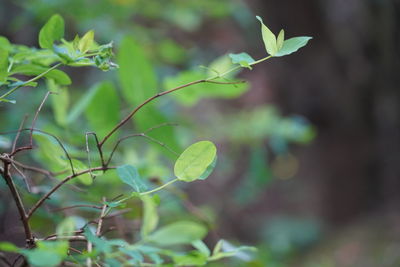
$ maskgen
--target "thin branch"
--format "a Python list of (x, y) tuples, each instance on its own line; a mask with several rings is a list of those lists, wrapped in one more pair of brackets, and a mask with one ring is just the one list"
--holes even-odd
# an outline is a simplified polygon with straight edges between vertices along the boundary
[(101, 210), (103, 208), (100, 206), (93, 205), (79, 204), (81, 205), (76, 205), (60, 208), (51, 210), (51, 212), (58, 212), (63, 211), (68, 209), (81, 208), (90, 208), (97, 209)]
[(26, 115), (25, 115), (21, 122), (18, 130), (13, 142), (12, 147), (11, 153), (13, 153), (14, 150), (15, 152), (17, 142), (18, 140), (22, 129), (28, 116)]
[(214, 79), (219, 77), (212, 77), (214, 78), (207, 79), (203, 79), (194, 81), (174, 88), (157, 94), (149, 98), (142, 103), (138, 106), (132, 111), (113, 128), (102, 140), (99, 144), (101, 148), (107, 140), (120, 128), (125, 124), (141, 109), (147, 104), (158, 98), (162, 96), (179, 90), (190, 86), (202, 83), (206, 83), (208, 82), (222, 84), (235, 84), (242, 83), (242, 81), (238, 82), (230, 82), (228, 83), (211, 81)]
[(11, 263), (9, 262), (4, 254), (0, 252), (0, 260), (5, 264), (7, 265), (5, 266), (9, 266), (12, 267)]
[(28, 179), (24, 173), (20, 170), (19, 169), (15, 164), (11, 163), (11, 165), (20, 175), (23, 179), (26, 185), (28, 191), (29, 193), (33, 192), (31, 191), (31, 187), (29, 183)]
[[(31, 128), (23, 128), (25, 129), (21, 129), (21, 131), (32, 131), (41, 133), (49, 136), (55, 139), (56, 141), (63, 151), (69, 162), (70, 167), (73, 174), (75, 173), (74, 167), (72, 161), (72, 159), (69, 154), (65, 147), (61, 141), (58, 137), (50, 133), (39, 129)], [(25, 150), (28, 148), (26, 147), (20, 147), (13, 152), (15, 153), (11, 153), (10, 156), (12, 156), (14, 155), (21, 150)], [(10, 131), (8, 132), (0, 133), (0, 135), (13, 133), (17, 131)]]
[(79, 250), (72, 247), (69, 247), (69, 251), (70, 250), (79, 254), (82, 254), (82, 251)]
[(153, 142), (158, 144), (166, 149), (175, 155), (179, 155), (179, 154), (170, 148), (164, 143), (154, 138), (149, 136), (144, 133), (140, 133), (138, 134), (134, 134), (128, 135), (119, 139), (116, 143), (112, 150), (108, 159), (106, 163), (106, 166), (110, 163), (115, 152), (121, 142), (127, 139), (135, 137), (143, 137)]
[[(35, 113), (34, 117), (32, 121), (32, 125), (30, 129), (29, 145), (27, 146), (21, 147), (17, 149), (13, 149), (12, 153), (9, 155), (13, 156), (20, 151), (29, 150), (33, 148), (33, 133), (38, 116), (43, 106), (51, 92), (48, 91), (45, 95), (43, 99)], [(19, 134), (21, 131), (21, 129), (19, 129)]]
[(20, 218), (22, 222), (25, 234), (26, 242), (27, 246), (29, 247), (34, 244), (34, 241), (31, 229), (28, 222), (28, 218), (25, 211), (24, 205), (18, 191), (17, 190), (12, 178), (9, 172), (10, 168), (10, 163), (8, 162), (4, 162), (4, 170), (0, 171), (5, 180), (9, 188), (15, 203), (17, 207)]
[(50, 178), (53, 178), (53, 173), (47, 170), (34, 166), (32, 166), (26, 165), (17, 161), (13, 160), (11, 160), (11, 163), (20, 167), (23, 169), (40, 173)]
[(57, 64), (53, 66), (37, 76), (29, 80), (24, 82), (24, 83), (18, 85), (7, 92), (1, 96), (0, 95), (0, 99), (3, 99), (12, 93), (16, 90), (24, 86), (25, 85), (38, 80), (47, 74), (51, 71), (57, 68), (63, 64), (61, 63), (57, 63)]
[[(65, 241), (75, 242), (80, 241), (87, 242), (87, 240), (85, 236), (78, 235), (76, 236), (54, 236), (42, 239), (43, 240), (50, 241), (67, 240)], [(39, 238), (38, 240), (40, 240)]]
[[(96, 231), (96, 235), (99, 236), (100, 236), (104, 217), (106, 213), (106, 210), (108, 206), (107, 204), (104, 204), (102, 208), (101, 214), (99, 218), (98, 225)], [(104, 203), (106, 202), (106, 198), (104, 196), (102, 200), (103, 202)]]
[[(88, 152), (88, 148), (89, 148), (87, 136), (89, 135), (93, 135), (95, 139), (96, 143), (96, 146), (98, 150), (100, 157), (102, 166), (105, 167), (106, 165), (104, 160), (102, 148), (99, 143), (99, 140), (96, 134), (97, 133), (92, 132), (88, 132), (85, 134), (86, 138), (86, 142), (87, 150)], [(89, 155), (88, 153), (88, 157), (89, 159)]]
[(27, 219), (29, 219), (36, 210), (48, 199), (49, 199), (52, 194), (56, 191), (63, 185), (72, 179), (84, 174), (88, 173), (92, 171), (105, 171), (110, 169), (114, 169), (117, 167), (106, 167), (100, 166), (102, 167), (98, 167), (84, 170), (73, 174), (68, 176), (62, 180), (57, 184), (41, 198), (37, 201), (35, 205), (31, 208), (27, 214)]

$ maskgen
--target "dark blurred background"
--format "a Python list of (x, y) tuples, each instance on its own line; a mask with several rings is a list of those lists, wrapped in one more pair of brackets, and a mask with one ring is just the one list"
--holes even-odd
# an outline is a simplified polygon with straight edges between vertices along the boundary
[[(314, 37), (307, 46), (295, 54), (258, 65), (251, 71), (244, 71), (240, 76), (250, 82), (251, 89), (236, 99), (217, 99), (205, 100), (190, 108), (183, 108), (201, 131), (197, 136), (218, 140), (221, 151), (231, 158), (214, 180), (187, 188), (191, 199), (197, 205), (211, 205), (218, 219), (218, 234), (248, 244), (258, 244), (266, 266), (400, 266), (400, 107), (399, 74), (400, 2), (395, 0), (320, 0), (298, 1), (292, 0), (270, 1), (265, 0), (229, 1), (142, 1), (138, 0), (66, 1), (47, 1), (43, 0), (15, 1), (1, 0), (0, 5), (0, 33), (15, 43), (37, 46), (37, 31), (50, 15), (57, 12), (64, 16), (72, 33), (95, 28), (97, 38), (118, 42), (123, 34), (134, 34), (141, 43), (150, 45), (160, 36), (178, 43), (185, 52), (184, 61), (173, 62), (166, 57), (157, 62), (160, 75), (166, 75), (175, 69), (183, 69), (208, 62), (225, 53), (245, 51), (260, 59), (265, 53), (255, 15), (260, 15), (275, 34), (283, 27), (287, 37), (306, 35)], [(258, 123), (264, 123), (253, 110), (257, 108), (274, 108), (280, 119), (301, 120), (316, 133), (312, 141), (300, 142), (294, 137), (281, 146), (281, 139), (268, 136), (249, 141), (214, 129), (252, 119)], [(87, 69), (85, 78), (71, 70), (76, 85), (88, 83), (96, 76)], [(248, 192), (244, 197), (241, 189)]]

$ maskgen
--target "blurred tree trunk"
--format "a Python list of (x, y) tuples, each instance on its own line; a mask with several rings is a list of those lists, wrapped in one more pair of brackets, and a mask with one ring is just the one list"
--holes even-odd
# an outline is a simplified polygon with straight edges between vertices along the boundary
[[(309, 46), (299, 53), (275, 62), (275, 71), (267, 70), (272, 73), (276, 100), (287, 113), (300, 113), (310, 119), (318, 128), (318, 138), (310, 148), (302, 154), (301, 160), (308, 167), (301, 170), (299, 180), (316, 185), (321, 204), (315, 212), (324, 215), (329, 222), (344, 222), (379, 206), (380, 208), (400, 204), (400, 130), (400, 91), (397, 87), (400, 77), (399, 54), (400, 4), (394, 0), (351, 0), (337, 0), (327, 1), (321, 0), (299, 1), (283, 0), (281, 1), (259, 1), (255, 4), (262, 6), (261, 15), (265, 18), (265, 22), (277, 33), (280, 29), (276, 26), (281, 25), (287, 30), (287, 37), (293, 37), (293, 33), (314, 36)], [(308, 205), (315, 206), (314, 202)]]

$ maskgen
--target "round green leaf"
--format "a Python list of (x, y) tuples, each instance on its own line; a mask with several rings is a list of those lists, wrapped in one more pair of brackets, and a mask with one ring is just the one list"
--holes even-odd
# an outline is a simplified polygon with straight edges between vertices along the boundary
[(175, 164), (174, 169), (174, 173), (177, 178), (182, 181), (189, 182), (199, 179), (206, 172), (210, 165), (212, 165), (216, 157), (216, 147), (212, 142), (208, 141), (200, 141), (190, 146), (180, 155)]

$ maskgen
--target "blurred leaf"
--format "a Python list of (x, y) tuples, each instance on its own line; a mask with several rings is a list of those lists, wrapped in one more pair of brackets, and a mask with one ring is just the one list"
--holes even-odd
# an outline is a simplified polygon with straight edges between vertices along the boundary
[(63, 260), (63, 259), (67, 257), (67, 253), (69, 245), (67, 241), (39, 241), (36, 243), (38, 247), (30, 250), (26, 249), (21, 252), (27, 259), (30, 264), (37, 267), (49, 267), (58, 266)]
[(56, 230), (58, 236), (70, 236), (74, 235), (75, 225), (75, 219), (72, 217), (66, 217), (62, 222), (58, 224), (57, 228), (57, 232)]
[(11, 252), (18, 252), (20, 249), (12, 243), (8, 242), (0, 242), (0, 251)]
[[(91, 173), (86, 173), (82, 175), (80, 175), (75, 179), (77, 179), (83, 184), (88, 186), (92, 184), (93, 183), (93, 179), (90, 174)], [(84, 163), (76, 159), (72, 159), (72, 161), (75, 171), (78, 172), (83, 171), (89, 169)]]
[(304, 37), (295, 37), (284, 41), (283, 46), (274, 56), (277, 57), (288, 55), (295, 52), (299, 49), (305, 46), (308, 42), (308, 41), (312, 39), (312, 37), (302, 36)]
[[(125, 37), (122, 41), (117, 57), (119, 66), (118, 73), (123, 95), (128, 102), (134, 107), (139, 105), (149, 98), (157, 94), (157, 78), (154, 69), (143, 48), (131, 37)], [(167, 121), (162, 113), (157, 108), (154, 102), (148, 104), (138, 113), (132, 118), (140, 132), (150, 128), (161, 124)], [(174, 133), (174, 129), (171, 127), (165, 127), (160, 131), (152, 131), (149, 135), (154, 138), (162, 141), (168, 144), (172, 149), (176, 149), (178, 147)]]
[(97, 251), (105, 253), (110, 253), (112, 249), (111, 245), (108, 242), (108, 241), (96, 236), (97, 235), (93, 234), (89, 227), (85, 227), (84, 232), (84, 234), (88, 241), (92, 243)]
[(130, 262), (135, 265), (132, 266), (141, 265), (138, 263), (142, 263), (144, 261), (144, 257), (142, 255), (139, 250), (135, 249), (131, 249), (122, 247), (118, 249), (120, 251), (133, 259), (134, 260)]
[(157, 212), (157, 201), (154, 197), (147, 195), (142, 195), (141, 199), (143, 203), (143, 214), (141, 230), (141, 235), (143, 239), (154, 230), (157, 226), (159, 218)]
[(195, 241), (203, 239), (207, 233), (206, 227), (201, 224), (195, 222), (189, 221), (180, 221), (168, 225), (161, 228), (149, 236), (147, 240), (158, 245), (163, 246), (179, 245), (190, 244)]
[[(14, 74), (21, 74), (31, 76), (35, 76), (43, 73), (49, 69), (47, 67), (43, 67), (39, 65), (33, 64), (22, 64), (24, 65), (19, 65), (12, 68), (11, 73)], [(69, 85), (71, 84), (71, 80), (69, 76), (64, 72), (60, 70), (56, 69), (54, 69), (44, 75), (44, 77), (54, 79), (56, 83), (60, 84), (61, 85)]]
[(211, 253), (209, 249), (205, 243), (201, 240), (197, 240), (193, 242), (192, 241), (192, 246), (194, 247), (200, 252), (208, 257)]
[(47, 84), (48, 90), (55, 93), (51, 97), (52, 102), (51, 100), (52, 107), (54, 114), (55, 119), (58, 124), (62, 126), (66, 126), (67, 122), (67, 117), (69, 101), (69, 96), (67, 88), (61, 88), (55, 83), (53, 79), (47, 79)]
[(118, 96), (115, 88), (111, 82), (103, 82), (103, 83), (96, 85), (95, 93), (91, 97), (90, 101), (86, 108), (85, 113), (87, 119), (93, 131), (97, 133), (99, 136), (104, 137), (119, 121), (119, 115), (120, 105)]
[(64, 36), (64, 21), (62, 17), (60, 15), (56, 14), (57, 15), (53, 15), (41, 29), (39, 33), (39, 44), (41, 48), (43, 48), (52, 49), (54, 41), (59, 40)]
[(135, 192), (143, 192), (147, 190), (147, 187), (140, 176), (136, 168), (130, 165), (123, 165), (117, 168), (118, 177), (125, 183), (129, 185), (133, 188)]
[(261, 24), (262, 34), (263, 41), (267, 52), (272, 56), (274, 56), (277, 52), (278, 50), (277, 45), (277, 41), (275, 36), (272, 32), (263, 22), (262, 18), (258, 16), (255, 17), (260, 21)]
[(228, 257), (232, 257), (234, 256), (244, 261), (250, 261), (252, 258), (252, 256), (244, 252), (253, 252), (257, 250), (255, 247), (243, 246), (237, 247), (232, 245), (232, 244), (225, 240), (220, 240), (216, 245), (213, 251), (213, 252), (212, 256), (208, 260), (213, 261)]
[(193, 181), (200, 178), (203, 174), (208, 172), (208, 167), (213, 164), (216, 157), (216, 147), (212, 142), (208, 141), (200, 141), (190, 146), (180, 155), (175, 164), (174, 169), (174, 173), (177, 178), (182, 181), (189, 182)]
[(117, 54), (118, 63), (120, 67), (118, 71), (123, 94), (127, 101), (135, 106), (140, 104), (147, 99), (157, 93), (157, 79), (151, 63), (147, 57), (145, 52), (139, 44), (131, 37), (125, 37), (122, 41), (120, 46), (118, 56)]
[(100, 87), (99, 86), (95, 86), (88, 90), (86, 91), (83, 96), (81, 96), (74, 106), (71, 109), (67, 117), (67, 122), (70, 123), (75, 122), (81, 115), (86, 109), (88, 105), (92, 102), (93, 99)]
[(245, 67), (251, 69), (253, 68), (249, 65), (254, 62), (256, 61), (248, 54), (243, 52), (242, 53), (236, 54), (229, 54), (229, 56), (234, 64), (239, 64), (243, 67)]
[(0, 82), (4, 82), (6, 77), (7, 77), (8, 69), (8, 54), (9, 54), (8, 50), (0, 46)]
[(174, 266), (204, 266), (207, 262), (207, 256), (203, 254), (198, 251), (192, 251), (184, 255), (173, 255)]
[[(229, 55), (222, 55), (210, 63), (208, 67), (207, 66), (208, 71), (207, 76), (212, 77), (216, 75), (220, 75), (226, 72), (232, 68), (232, 63)], [(226, 78), (231, 78), (237, 73), (233, 72), (230, 72), (223, 77)]]
[(65, 153), (58, 143), (51, 137), (47, 135), (38, 132), (34, 132), (33, 137), (36, 142), (38, 146), (38, 149), (36, 149), (36, 155), (40, 157), (42, 163), (47, 166), (48, 169), (55, 172), (59, 171), (63, 171), (68, 165), (68, 161), (66, 159)]
[[(192, 106), (202, 99), (205, 98), (234, 98), (239, 96), (245, 92), (248, 88), (248, 83), (232, 84), (221, 84), (203, 83), (199, 83), (201, 84), (192, 85), (187, 88), (178, 91), (174, 94), (174, 98), (184, 105), (188, 106)], [(175, 76), (167, 77), (164, 81), (164, 87), (167, 89), (171, 89), (194, 81), (209, 78), (204, 72), (200, 71), (192, 71), (190, 70), (181, 72)], [(226, 82), (226, 79), (217, 79), (214, 81), (222, 82)], [(216, 73), (212, 74), (215, 76)]]
[(186, 50), (179, 45), (179, 44), (172, 40), (168, 39), (165, 39), (160, 42), (159, 47), (158, 47), (161, 59), (171, 64), (178, 64), (183, 63), (186, 59)]

